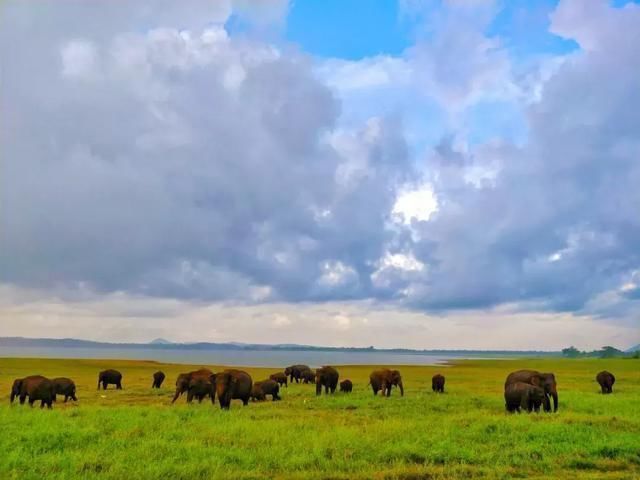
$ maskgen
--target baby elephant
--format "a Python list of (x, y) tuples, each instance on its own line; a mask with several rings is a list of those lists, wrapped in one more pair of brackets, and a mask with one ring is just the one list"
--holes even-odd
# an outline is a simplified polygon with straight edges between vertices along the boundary
[(74, 382), (69, 378), (59, 377), (52, 380), (54, 387), (55, 394), (54, 397), (55, 402), (55, 395), (64, 395), (64, 403), (67, 403), (70, 397), (74, 401), (78, 400), (75, 394), (76, 392), (76, 386)]
[(316, 374), (310, 369), (306, 369), (301, 372), (301, 379), (303, 383), (307, 384), (312, 383), (310, 384), (315, 383), (315, 376)]
[(432, 377), (432, 388), (433, 392), (440, 393), (444, 393), (445, 378), (442, 374), (437, 374)]
[(212, 377), (200, 376), (195, 376), (189, 381), (187, 396), (187, 403), (191, 403), (194, 398), (196, 398), (200, 404), (203, 399), (209, 396), (211, 400), (211, 403), (215, 405), (215, 385), (212, 381)]
[(288, 388), (288, 378), (286, 374), (282, 372), (278, 372), (278, 373), (271, 374), (269, 378), (275, 381), (281, 386), (283, 385)]
[(516, 382), (506, 386), (504, 395), (505, 401), (505, 407), (508, 412), (519, 412), (522, 410), (529, 412), (534, 411), (538, 413), (545, 397), (544, 391), (542, 388), (522, 382)]
[(352, 381), (348, 379), (341, 381), (339, 385), (340, 387), (340, 392), (349, 393), (353, 392), (352, 391), (353, 387)]
[(160, 389), (162, 384), (166, 377), (163, 371), (158, 371), (153, 374), (153, 381), (152, 388)]
[(599, 384), (601, 388), (602, 394), (612, 394), (612, 387), (615, 382), (615, 378), (613, 374), (607, 371), (602, 371), (596, 375), (596, 380)]
[(263, 381), (255, 382), (252, 387), (251, 396), (253, 400), (263, 401), (266, 399), (266, 395), (272, 395), (272, 401), (282, 400), (279, 396), (279, 383), (272, 379), (264, 380)]

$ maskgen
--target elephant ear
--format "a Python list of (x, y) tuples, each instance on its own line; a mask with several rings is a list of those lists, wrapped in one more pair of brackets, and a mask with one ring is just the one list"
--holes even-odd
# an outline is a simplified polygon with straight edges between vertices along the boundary
[(230, 376), (230, 381), (232, 385), (235, 385), (237, 382), (237, 378), (234, 376)]

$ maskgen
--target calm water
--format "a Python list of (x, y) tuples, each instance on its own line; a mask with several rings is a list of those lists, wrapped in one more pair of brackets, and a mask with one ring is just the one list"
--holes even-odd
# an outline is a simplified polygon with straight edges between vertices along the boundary
[(152, 360), (171, 363), (214, 365), (279, 367), (297, 363), (306, 364), (315, 367), (326, 364), (343, 365), (434, 365), (456, 358), (470, 358), (462, 356), (446, 356), (386, 353), (380, 352), (360, 352), (354, 353), (344, 352), (291, 351), (189, 350), (172, 350), (145, 348), (128, 348), (122, 349), (112, 348), (32, 347), (0, 347), (0, 357), (47, 358), (84, 358)]

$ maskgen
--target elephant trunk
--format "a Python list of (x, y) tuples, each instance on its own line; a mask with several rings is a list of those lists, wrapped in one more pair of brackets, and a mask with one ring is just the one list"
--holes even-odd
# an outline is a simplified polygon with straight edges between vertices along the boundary
[(172, 399), (171, 403), (173, 404), (177, 400), (181, 393), (181, 392), (180, 388), (177, 388), (175, 393)]
[(404, 394), (403, 384), (401, 380), (398, 382), (398, 386), (400, 390), (401, 396), (405, 395)]
[(557, 412), (558, 408), (558, 396), (557, 391), (553, 390), (550, 395), (553, 399), (554, 405), (554, 412)]
[(322, 387), (322, 385), (320, 381), (317, 381), (316, 384), (316, 394), (317, 396), (321, 395)]

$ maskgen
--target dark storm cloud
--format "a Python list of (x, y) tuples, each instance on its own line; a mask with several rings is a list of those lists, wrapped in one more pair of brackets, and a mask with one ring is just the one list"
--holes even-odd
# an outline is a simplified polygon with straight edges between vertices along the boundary
[[(510, 302), (544, 310), (613, 312), (612, 304), (636, 300), (640, 233), (640, 92), (639, 7), (626, 7), (624, 14), (603, 4), (597, 14), (607, 20), (600, 23), (582, 15), (579, 2), (562, 2), (551, 23), (556, 33), (576, 40), (583, 49), (565, 61), (544, 85), (540, 98), (525, 105), (529, 126), (527, 142), (519, 147), (500, 140), (462, 150), (456, 143), (459, 131), (443, 139), (428, 156), (425, 175), (438, 199), (438, 210), (427, 220), (404, 225), (391, 221), (399, 186), (416, 181), (400, 117), (376, 118), (350, 130), (338, 126), (341, 106), (331, 90), (315, 76), (312, 61), (304, 55), (253, 40), (229, 38), (223, 28), (233, 3), (203, 3), (189, 14), (145, 8), (145, 2), (134, 2), (131, 12), (103, 3), (99, 15), (80, 4), (51, 2), (44, 8), (9, 1), (0, 20), (2, 68), (0, 282), (26, 287), (80, 289), (205, 300), (281, 301), (323, 301), (374, 298), (428, 310), (483, 308)], [(432, 46), (413, 48), (406, 59), (423, 91), (453, 103), (457, 114), (493, 88), (502, 99), (515, 88), (509, 79), (507, 93), (498, 88), (509, 73), (508, 57), (493, 41), (447, 31)], [(435, 73), (432, 68), (444, 54), (453, 65)], [(456, 57), (448, 54), (447, 40), (456, 41)], [(464, 52), (471, 47), (474, 61), (466, 65)], [(447, 71), (461, 77), (448, 87)]]
[[(74, 27), (67, 31), (44, 13), (12, 3), (3, 22), (3, 127), (3, 195), (1, 277), (4, 282), (47, 288), (83, 285), (102, 291), (124, 291), (162, 296), (211, 299), (301, 299), (358, 298), (366, 295), (369, 265), (381, 255), (386, 235), (384, 223), (394, 201), (394, 185), (408, 168), (402, 131), (396, 120), (378, 120), (354, 133), (334, 129), (340, 106), (330, 91), (313, 76), (309, 60), (297, 54), (283, 55), (268, 45), (228, 38), (221, 24), (227, 16), (223, 7), (205, 8), (183, 21), (190, 25), (211, 17), (212, 26), (187, 32), (163, 27), (172, 17), (145, 15), (144, 32), (136, 22), (137, 12), (150, 13), (136, 6), (131, 17), (109, 8), (98, 30)], [(351, 167), (338, 148), (347, 142), (362, 155), (362, 164)], [(69, 11), (81, 26), (87, 13), (81, 8)]]

